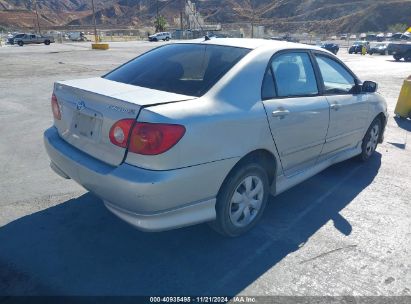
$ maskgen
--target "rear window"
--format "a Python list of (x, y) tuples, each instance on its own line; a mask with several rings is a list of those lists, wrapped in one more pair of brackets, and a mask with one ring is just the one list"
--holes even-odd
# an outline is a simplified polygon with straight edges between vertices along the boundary
[(248, 49), (224, 46), (193, 44), (173, 44), (160, 47), (138, 57), (109, 73), (104, 78), (114, 81), (158, 90), (199, 97), (205, 93), (229, 70), (251, 50)]

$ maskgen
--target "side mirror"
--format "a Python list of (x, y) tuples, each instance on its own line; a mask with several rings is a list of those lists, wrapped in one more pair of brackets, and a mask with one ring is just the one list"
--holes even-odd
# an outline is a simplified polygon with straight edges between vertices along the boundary
[(367, 93), (374, 93), (376, 92), (378, 88), (378, 84), (376, 82), (370, 81), (364, 81), (362, 85), (362, 92)]

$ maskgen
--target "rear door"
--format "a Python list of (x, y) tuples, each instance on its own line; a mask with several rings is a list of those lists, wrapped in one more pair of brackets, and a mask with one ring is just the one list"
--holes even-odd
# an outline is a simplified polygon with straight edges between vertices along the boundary
[(328, 131), (324, 148), (322, 152), (321, 158), (326, 158), (343, 150), (351, 148), (358, 144), (362, 139), (365, 127), (368, 117), (368, 104), (366, 101), (366, 95), (360, 94), (356, 94), (356, 80), (353, 74), (342, 64), (334, 58), (324, 53), (315, 53), (316, 62), (317, 62), (324, 88), (324, 93), (330, 105), (330, 125)]
[(267, 70), (263, 83), (262, 96), (270, 126), (272, 135), (278, 150), (285, 175), (290, 175), (313, 166), (320, 154), (325, 141), (329, 120), (329, 106), (325, 97), (321, 96), (309, 52), (301, 51), (287, 51), (274, 56)]

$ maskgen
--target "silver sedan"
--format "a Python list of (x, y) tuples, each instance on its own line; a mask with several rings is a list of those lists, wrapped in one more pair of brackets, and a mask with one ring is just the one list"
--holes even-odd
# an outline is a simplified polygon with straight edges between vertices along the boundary
[(44, 133), (44, 141), (54, 171), (64, 178), (71, 178), (102, 199), (109, 210), (128, 223), (147, 231), (160, 231), (209, 221), (214, 229), (227, 236), (237, 236), (251, 229), (262, 216), (269, 194), (276, 195), (316, 174), (331, 165), (355, 157), (365, 162), (372, 156), (378, 143), (382, 142), (387, 118), (387, 107), (384, 98), (377, 93), (377, 84), (371, 81), (361, 82), (353, 72), (331, 53), (323, 49), (302, 44), (256, 39), (206, 39), (189, 42), (167, 44), (150, 51), (128, 62), (102, 77), (59, 82), (55, 83), (51, 103), (55, 124)]

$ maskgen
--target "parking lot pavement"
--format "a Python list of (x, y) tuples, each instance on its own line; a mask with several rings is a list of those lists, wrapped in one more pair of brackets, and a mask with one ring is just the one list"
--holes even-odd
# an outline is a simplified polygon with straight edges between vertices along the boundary
[(134, 229), (109, 213), (100, 200), (71, 181), (62, 179), (52, 172), (42, 142), (42, 133), (52, 122), (50, 103), (53, 81), (98, 76), (158, 44), (143, 42), (123, 43), (111, 43), (109, 51), (91, 51), (89, 43), (78, 43), (0, 48), (0, 113), (1, 125), (0, 148), (0, 295), (236, 295), (384, 295), (388, 296), (411, 295), (411, 160), (410, 145), (411, 121), (393, 119), (393, 112), (403, 79), (411, 73), (411, 63), (395, 62), (391, 57), (348, 55), (344, 49), (338, 55), (364, 80), (376, 80), (380, 85), (380, 92), (387, 98), (390, 115), (385, 140), (371, 161), (363, 164), (350, 160), (334, 166), (271, 200), (262, 222), (247, 235), (234, 239), (222, 238), (203, 225), (160, 233), (144, 233)]

